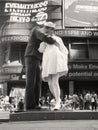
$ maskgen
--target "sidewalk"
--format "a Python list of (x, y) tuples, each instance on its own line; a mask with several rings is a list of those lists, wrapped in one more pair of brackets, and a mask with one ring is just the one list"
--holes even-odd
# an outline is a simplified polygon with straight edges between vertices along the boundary
[(0, 111), (0, 122), (3, 121), (9, 121), (10, 115), (9, 117), (10, 113), (9, 111)]
[(57, 121), (51, 120), (53, 121), (49, 120), (51, 121), (28, 121), (22, 122), (24, 121), (16, 122), (11, 122), (1, 123), (0, 126), (0, 130), (98, 130), (98, 120), (90, 120), (92, 121), (84, 120), (61, 120), (63, 121), (59, 120), (55, 120)]

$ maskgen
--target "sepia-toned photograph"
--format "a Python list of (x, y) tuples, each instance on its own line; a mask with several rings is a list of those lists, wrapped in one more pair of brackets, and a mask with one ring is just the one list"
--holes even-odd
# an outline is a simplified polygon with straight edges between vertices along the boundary
[(0, 130), (68, 130), (98, 130), (98, 62), (98, 0), (0, 0)]

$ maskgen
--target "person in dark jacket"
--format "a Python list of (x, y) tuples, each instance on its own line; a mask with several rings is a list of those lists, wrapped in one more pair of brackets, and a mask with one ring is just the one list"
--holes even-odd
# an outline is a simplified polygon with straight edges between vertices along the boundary
[(18, 111), (23, 111), (24, 109), (24, 102), (22, 98), (21, 98), (18, 103)]
[(25, 60), (26, 76), (26, 83), (25, 100), (25, 108), (26, 110), (30, 110), (39, 108), (39, 96), (41, 84), (41, 67), (42, 53), (39, 52), (38, 49), (40, 45), (40, 44), (42, 41), (46, 42), (51, 45), (55, 43), (55, 40), (50, 36), (48, 32), (52, 29), (50, 28), (54, 28), (54, 23), (50, 22), (49, 21), (49, 25), (47, 21), (47, 24), (43, 25), (42, 27), (38, 26), (37, 26), (32, 29), (28, 44), (27, 45), (25, 53)]

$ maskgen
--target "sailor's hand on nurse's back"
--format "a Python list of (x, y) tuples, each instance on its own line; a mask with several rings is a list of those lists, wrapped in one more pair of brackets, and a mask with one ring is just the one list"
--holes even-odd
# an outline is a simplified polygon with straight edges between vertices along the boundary
[(49, 38), (52, 38), (52, 36), (48, 34), (45, 35)]
[(38, 50), (41, 54), (42, 53), (44, 52), (47, 45), (47, 43), (43, 42), (41, 42), (39, 47)]

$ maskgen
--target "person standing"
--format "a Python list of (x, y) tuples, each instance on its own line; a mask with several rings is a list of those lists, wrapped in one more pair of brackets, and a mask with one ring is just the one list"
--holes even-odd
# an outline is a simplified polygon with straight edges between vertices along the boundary
[(43, 25), (42, 27), (37, 25), (37, 26), (34, 27), (31, 31), (31, 33), (28, 44), (27, 45), (25, 53), (25, 61), (26, 79), (26, 83), (25, 100), (25, 108), (26, 110), (30, 110), (39, 108), (39, 96), (41, 84), (41, 71), (40, 64), (41, 66), (42, 55), (38, 50), (39, 47), (41, 42), (44, 41), (48, 43), (49, 44), (54, 44), (55, 40), (51, 37), (50, 36), (49, 34), (48, 36), (48, 30), (49, 32), (48, 28), (45, 28), (47, 27)]
[[(43, 81), (48, 82), (49, 87), (50, 91), (54, 97), (55, 99), (55, 108), (54, 106), (53, 110), (59, 110), (61, 106), (60, 90), (59, 81), (59, 77), (64, 76), (62, 75), (67, 75), (68, 69), (68, 64), (67, 66), (68, 60), (68, 51), (64, 44), (62, 40), (59, 36), (57, 36), (54, 34), (55, 26), (54, 24), (54, 28), (48, 28), (51, 30), (50, 33), (51, 37), (55, 40), (55, 44), (51, 45), (47, 44), (46, 42), (42, 42), (40, 45), (39, 51), (43, 53), (42, 64), (42, 77)], [(45, 27), (46, 26), (47, 26), (51, 23), (46, 23)]]
[(92, 111), (95, 110), (96, 112), (97, 108), (97, 94), (94, 92), (92, 92), (91, 97), (91, 107)]
[(85, 101), (85, 108), (86, 110), (90, 110), (91, 97), (90, 91), (88, 91), (84, 97)]

